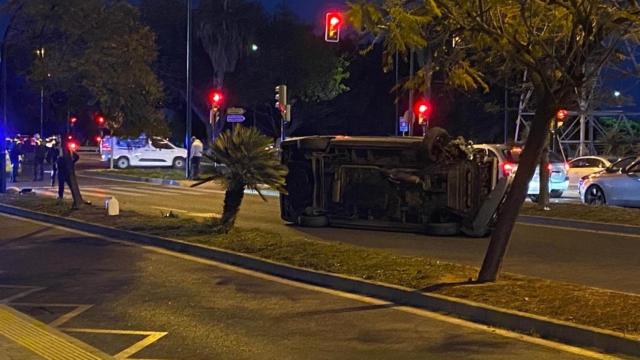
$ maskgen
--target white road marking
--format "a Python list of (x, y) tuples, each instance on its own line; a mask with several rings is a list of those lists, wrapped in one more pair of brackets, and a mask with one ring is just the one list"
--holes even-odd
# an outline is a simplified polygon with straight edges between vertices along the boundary
[(106, 188), (86, 187), (81, 187), (81, 192), (85, 189), (92, 192), (103, 193), (107, 196), (111, 194), (118, 194), (126, 196), (137, 197), (144, 197), (147, 195), (143, 194), (140, 194), (140, 193), (128, 190), (123, 191), (117, 190), (113, 190), (110, 188), (104, 187)]
[[(270, 275), (239, 267), (158, 248), (114, 239), (107, 237), (37, 221), (4, 214), (0, 215), (44, 226), (54, 227), (63, 231), (75, 233), (116, 243), (131, 245), (162, 254), (202, 264), (208, 265), (265, 280), (308, 290), (332, 295), (374, 305), (395, 305), (395, 304), (373, 298), (340, 291), (307, 284)], [(617, 357), (581, 348), (502, 329), (480, 324), (422, 309), (405, 306), (393, 306), (389, 309), (413, 314), (422, 317), (440, 321), (459, 326), (541, 346), (594, 359), (605, 360), (615, 360), (620, 358)]]

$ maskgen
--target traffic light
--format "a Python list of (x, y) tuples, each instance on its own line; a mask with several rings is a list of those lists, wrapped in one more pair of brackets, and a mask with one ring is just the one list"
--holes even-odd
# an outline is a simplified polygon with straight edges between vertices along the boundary
[(217, 111), (222, 105), (224, 98), (223, 92), (219, 90), (215, 90), (211, 92), (210, 97), (211, 108)]
[(340, 41), (340, 33), (341, 27), (343, 23), (343, 18), (341, 13), (337, 12), (329, 12), (326, 14), (325, 35), (325, 41), (330, 42), (334, 42), (336, 43)]
[(567, 110), (565, 109), (559, 109), (556, 115), (556, 128), (559, 128), (563, 126), (565, 120), (568, 118), (569, 114)]
[(77, 119), (78, 120), (76, 116), (71, 116), (69, 119), (69, 123), (72, 127), (73, 126), (77, 123)]
[(105, 122), (105, 120), (104, 116), (100, 115), (99, 114), (96, 118), (96, 123), (100, 126), (104, 126)]
[(418, 118), (418, 125), (424, 125), (428, 124), (429, 117), (431, 113), (432, 109), (431, 103), (427, 100), (422, 99), (416, 102), (414, 106), (414, 113)]
[(275, 107), (280, 111), (282, 116), (285, 121), (290, 121), (291, 117), (291, 106), (288, 102), (287, 85), (280, 85), (275, 88), (275, 97), (276, 103)]

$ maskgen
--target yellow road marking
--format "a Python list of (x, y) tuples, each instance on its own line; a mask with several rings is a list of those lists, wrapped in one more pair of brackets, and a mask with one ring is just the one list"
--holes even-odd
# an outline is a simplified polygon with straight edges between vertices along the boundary
[[(132, 245), (151, 251), (198, 263), (209, 265), (261, 279), (304, 289), (333, 295), (365, 303), (377, 305), (395, 305), (378, 299), (307, 284), (270, 275), (239, 267), (159, 248), (118, 240), (103, 236), (55, 225), (50, 225), (39, 221), (2, 214), (4, 216), (42, 225), (52, 226), (64, 231), (75, 233), (116, 243)], [(578, 347), (534, 337), (507, 330), (492, 327), (422, 309), (404, 306), (393, 306), (392, 309), (413, 314), (418, 316), (489, 333), (541, 346), (594, 359), (605, 360), (614, 360), (620, 358)]]
[(103, 334), (128, 335), (143, 335), (147, 337), (124, 350), (114, 356), (115, 359), (130, 359), (131, 356), (157, 341), (168, 334), (167, 332), (138, 331), (126, 330), (115, 330), (97, 329), (75, 328), (62, 328), (61, 330), (68, 332), (86, 333)]
[(0, 305), (0, 334), (38, 355), (49, 360), (92, 360), (109, 359), (110, 357), (89, 346), (67, 336), (31, 318), (12, 309), (5, 305)]

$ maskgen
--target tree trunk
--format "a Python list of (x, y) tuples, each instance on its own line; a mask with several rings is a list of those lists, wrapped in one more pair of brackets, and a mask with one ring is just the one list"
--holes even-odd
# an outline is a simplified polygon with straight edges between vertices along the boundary
[(550, 122), (554, 114), (555, 107), (552, 95), (542, 89), (536, 95), (539, 102), (527, 141), (517, 169), (515, 177), (504, 203), (499, 210), (498, 219), (478, 277), (478, 282), (492, 282), (497, 280), (509, 243), (513, 228), (521, 207), (526, 197), (529, 183), (533, 175), (541, 153), (546, 141)]
[(538, 207), (542, 209), (546, 209), (549, 205), (550, 190), (549, 185), (550, 178), (551, 172), (549, 169), (549, 137), (547, 134), (545, 143), (540, 157), (539, 172), (539, 188), (538, 203)]
[(69, 171), (69, 185), (73, 200), (72, 209), (80, 209), (84, 203), (79, 187), (77, 179), (75, 172), (75, 165), (74, 163), (66, 142), (64, 142), (63, 147), (63, 158), (66, 166)]
[(237, 216), (244, 196), (245, 184), (236, 184), (238, 185), (231, 184), (225, 193), (223, 212), (219, 229), (223, 233), (227, 233), (234, 227)]

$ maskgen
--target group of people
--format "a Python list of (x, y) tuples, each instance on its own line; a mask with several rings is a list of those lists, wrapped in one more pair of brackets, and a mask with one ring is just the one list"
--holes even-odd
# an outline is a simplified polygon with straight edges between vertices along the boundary
[(56, 136), (46, 139), (42, 139), (39, 134), (35, 134), (29, 143), (16, 138), (8, 144), (8, 156), (11, 164), (10, 179), (11, 183), (17, 183), (19, 179), (21, 164), (22, 160), (27, 152), (33, 153), (33, 182), (44, 181), (45, 162), (50, 165), (51, 170), (50, 183), (53, 188), (58, 181), (58, 197), (63, 199), (65, 183), (69, 184), (69, 176), (73, 170), (72, 168), (79, 158), (79, 155), (74, 151), (70, 150), (71, 156), (71, 165), (67, 167), (67, 163), (62, 155), (62, 142), (60, 137)]

